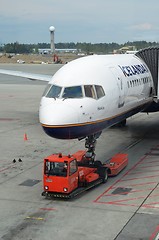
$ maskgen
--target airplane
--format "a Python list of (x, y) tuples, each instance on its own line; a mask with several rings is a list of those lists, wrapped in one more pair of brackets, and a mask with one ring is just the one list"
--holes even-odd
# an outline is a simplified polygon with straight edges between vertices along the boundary
[(125, 126), (127, 118), (139, 112), (151, 112), (159, 111), (158, 95), (158, 60), (157, 62), (159, 48), (150, 48), (139, 51), (135, 54), (94, 55), (82, 57), (66, 64), (57, 71), (53, 77), (49, 76), (0, 69), (0, 73), (24, 77), (35, 80), (49, 81), (41, 99), (39, 113), (40, 122), (45, 133), (51, 137), (59, 139), (85, 139), (85, 145), (89, 151), (94, 152), (97, 138), (99, 137), (103, 130), (119, 123)]

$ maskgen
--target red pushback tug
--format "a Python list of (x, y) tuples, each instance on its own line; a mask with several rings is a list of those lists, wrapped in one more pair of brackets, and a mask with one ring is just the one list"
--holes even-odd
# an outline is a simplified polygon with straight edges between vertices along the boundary
[(105, 183), (109, 175), (110, 176), (114, 176), (118, 174), (123, 168), (125, 168), (128, 163), (128, 155), (120, 153), (115, 155), (109, 162), (108, 164), (103, 164), (99, 161), (94, 161), (94, 155), (90, 152), (82, 151), (78, 151), (72, 155), (65, 156), (61, 154), (55, 154), (51, 155), (44, 159), (44, 170), (43, 183), (44, 191), (41, 196), (61, 198), (72, 198), (85, 191), (101, 183)]

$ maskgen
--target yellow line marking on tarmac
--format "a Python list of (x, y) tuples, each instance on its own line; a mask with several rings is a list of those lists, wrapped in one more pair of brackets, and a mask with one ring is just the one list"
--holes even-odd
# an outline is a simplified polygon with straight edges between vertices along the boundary
[(26, 219), (39, 220), (44, 220), (44, 218), (36, 217), (26, 217)]

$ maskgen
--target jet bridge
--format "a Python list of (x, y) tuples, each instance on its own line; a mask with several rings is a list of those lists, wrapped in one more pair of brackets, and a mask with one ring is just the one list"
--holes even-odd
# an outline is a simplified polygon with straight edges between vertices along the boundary
[(151, 47), (143, 49), (139, 51), (135, 54), (135, 55), (140, 58), (145, 62), (149, 69), (151, 73), (154, 83), (155, 91), (154, 100), (155, 102), (159, 102), (159, 85), (158, 80), (159, 82), (159, 47)]

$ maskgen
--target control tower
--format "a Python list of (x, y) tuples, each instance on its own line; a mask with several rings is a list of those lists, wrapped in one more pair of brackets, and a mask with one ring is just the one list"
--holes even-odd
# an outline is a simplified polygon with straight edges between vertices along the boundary
[(55, 49), (54, 38), (55, 27), (54, 26), (50, 26), (49, 30), (50, 32), (51, 46), (51, 52), (52, 54), (55, 53)]

